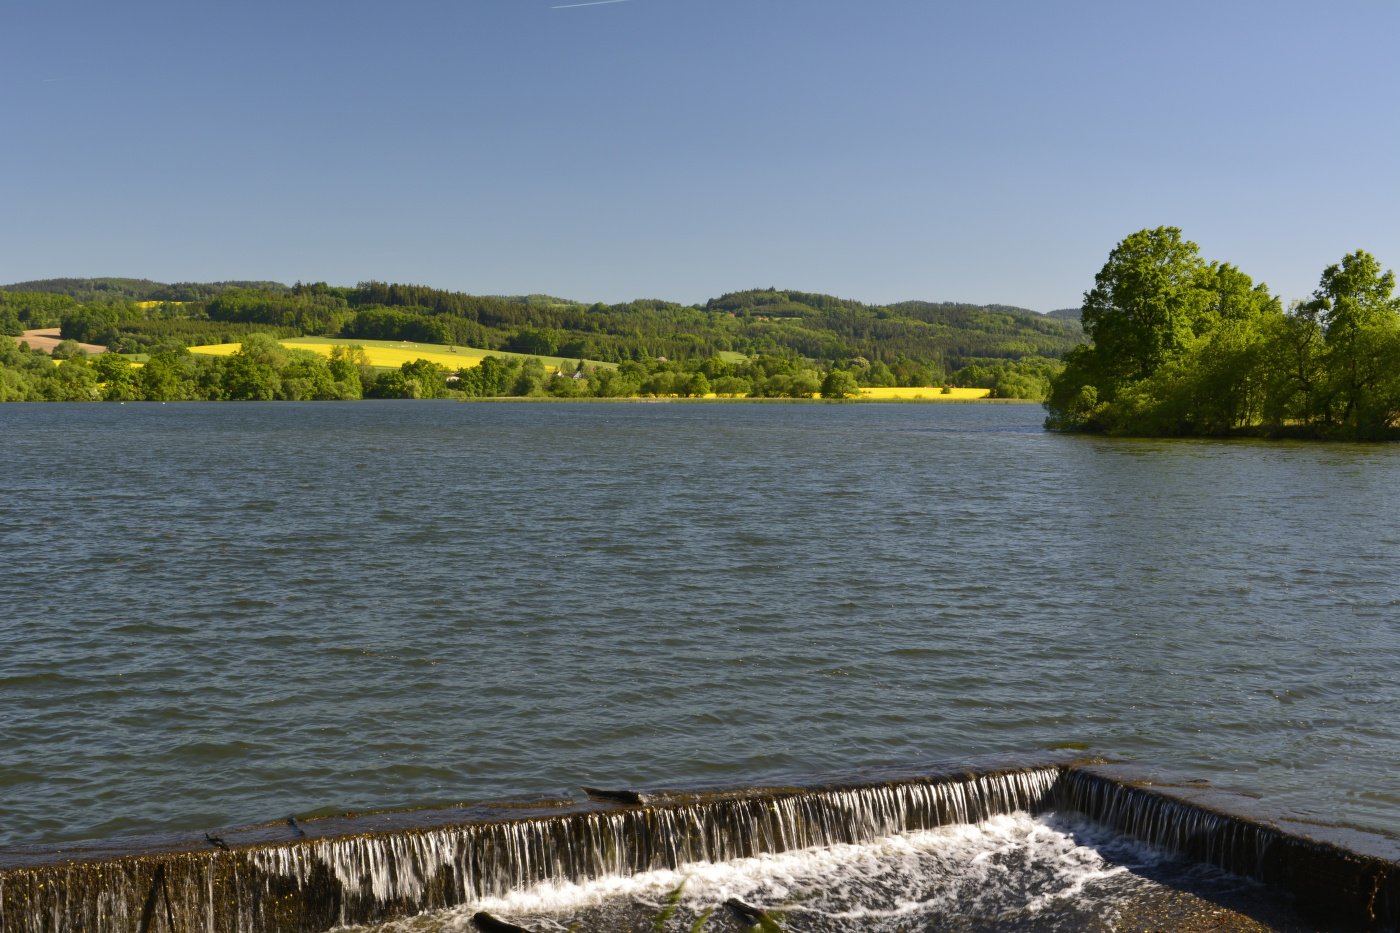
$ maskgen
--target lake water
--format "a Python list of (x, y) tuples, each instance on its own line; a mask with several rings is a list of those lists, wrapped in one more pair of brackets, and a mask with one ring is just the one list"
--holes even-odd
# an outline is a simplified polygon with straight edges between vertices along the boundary
[(309, 813), (418, 806), (601, 786), (734, 783), (1073, 743), (1263, 794), (1283, 814), (1400, 831), (1400, 527), (1400, 446), (1109, 440), (1047, 434), (1033, 405), (497, 404), (367, 403), (0, 405), (0, 844), (34, 843), (256, 822)]

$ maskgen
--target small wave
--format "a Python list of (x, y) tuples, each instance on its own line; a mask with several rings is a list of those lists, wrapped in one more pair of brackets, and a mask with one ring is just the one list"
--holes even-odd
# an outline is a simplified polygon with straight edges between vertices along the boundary
[(254, 746), (243, 741), (221, 742), (197, 741), (181, 745), (172, 750), (172, 755), (176, 758), (197, 763), (226, 761), (240, 757), (253, 750)]

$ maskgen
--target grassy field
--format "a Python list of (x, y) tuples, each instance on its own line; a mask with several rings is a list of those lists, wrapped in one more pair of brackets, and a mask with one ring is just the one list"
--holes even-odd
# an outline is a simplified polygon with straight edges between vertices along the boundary
[(953, 388), (945, 393), (942, 387), (871, 387), (861, 389), (859, 398), (877, 400), (965, 401), (985, 398), (989, 396), (991, 390), (986, 388)]
[[(371, 366), (386, 368), (397, 368), (406, 362), (425, 359), (451, 370), (461, 369), (477, 365), (487, 356), (526, 358), (530, 355), (500, 351), (490, 351), (467, 347), (412, 343), (400, 341), (354, 340), (344, 338), (300, 337), (279, 340), (284, 347), (307, 349), (329, 357), (332, 347), (354, 345), (363, 347)], [(241, 348), (239, 343), (192, 346), (189, 352), (213, 355), (229, 355)], [(547, 368), (573, 370), (577, 363), (576, 359), (553, 357), (538, 357)], [(616, 364), (596, 361), (584, 361), (591, 365), (602, 368), (616, 368)]]

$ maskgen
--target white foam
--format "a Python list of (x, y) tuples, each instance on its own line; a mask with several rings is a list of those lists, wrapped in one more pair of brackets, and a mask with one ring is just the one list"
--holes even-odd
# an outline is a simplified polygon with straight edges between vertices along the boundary
[(643, 905), (644, 911), (659, 912), (678, 888), (682, 915), (692, 917), (731, 898), (785, 913), (795, 924), (816, 929), (895, 928), (901, 918), (974, 917), (1009, 920), (1073, 906), (1092, 886), (1100, 915), (1136, 885), (1126, 868), (1099, 853), (1103, 843), (1139, 862), (1158, 858), (1152, 852), (1079, 822), (1014, 813), (985, 821), (882, 837), (866, 844), (838, 845), (717, 862), (689, 863), (675, 870), (655, 870), (628, 876), (611, 875), (582, 883), (542, 883), (453, 910), (377, 928), (382, 931), (471, 931), (470, 916), (480, 909), (540, 929), (566, 929), (573, 915), (618, 904)]

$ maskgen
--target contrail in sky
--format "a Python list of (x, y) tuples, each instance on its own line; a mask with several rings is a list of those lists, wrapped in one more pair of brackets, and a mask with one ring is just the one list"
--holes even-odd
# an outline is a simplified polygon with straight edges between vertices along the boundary
[(584, 2), (553, 6), (551, 9), (565, 9), (609, 4), (625, 2), (629, 2), (629, 0), (589, 0), (589, 2)]

